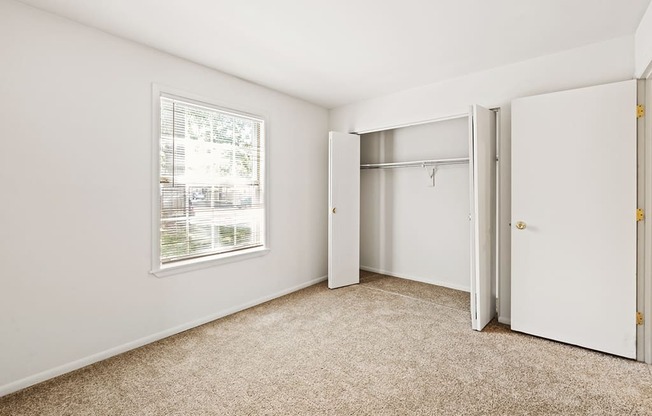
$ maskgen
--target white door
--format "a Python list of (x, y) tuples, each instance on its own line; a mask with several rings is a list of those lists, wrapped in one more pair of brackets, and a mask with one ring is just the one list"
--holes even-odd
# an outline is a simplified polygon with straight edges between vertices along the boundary
[(329, 215), (328, 268), (328, 287), (332, 289), (359, 283), (359, 250), (360, 220), (360, 139), (358, 135), (333, 132), (329, 132)]
[(496, 186), (496, 117), (494, 112), (476, 105), (471, 109), (469, 143), (470, 154), (469, 161), (470, 168), (471, 192), (471, 304), (472, 329), (480, 331), (494, 318), (496, 312), (495, 269), (495, 252)]
[(636, 107), (636, 80), (518, 99), (512, 102), (512, 329), (518, 331), (631, 358), (636, 356), (636, 222), (635, 215), (637, 196)]

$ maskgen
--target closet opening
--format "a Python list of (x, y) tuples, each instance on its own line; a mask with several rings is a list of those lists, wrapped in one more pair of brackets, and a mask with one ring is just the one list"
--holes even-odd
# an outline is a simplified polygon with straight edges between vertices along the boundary
[(456, 119), (365, 134), (360, 135), (360, 270), (437, 285), (470, 293), (471, 242), (468, 118)]
[(365, 275), (378, 274), (416, 281), (469, 294), (472, 329), (481, 330), (496, 314), (496, 136), (496, 112), (475, 106), (469, 114), (432, 122), (360, 134), (330, 133), (329, 187), (329, 288), (335, 288), (359, 283), (360, 269)]

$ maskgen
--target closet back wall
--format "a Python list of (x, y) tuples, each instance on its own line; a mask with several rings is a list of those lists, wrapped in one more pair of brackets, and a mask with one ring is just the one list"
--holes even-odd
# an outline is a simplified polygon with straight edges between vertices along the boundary
[[(369, 270), (467, 291), (470, 285), (469, 175), (467, 164), (442, 166), (437, 169), (434, 188), (430, 176), (433, 167), (419, 167), (387, 169), (365, 169), (361, 171), (361, 268)], [(361, 137), (361, 163), (398, 162), (431, 159), (468, 157), (468, 118), (458, 119), (367, 134)]]

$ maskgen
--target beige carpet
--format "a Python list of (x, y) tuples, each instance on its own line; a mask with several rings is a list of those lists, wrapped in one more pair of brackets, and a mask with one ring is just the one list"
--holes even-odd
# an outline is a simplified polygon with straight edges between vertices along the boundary
[(0, 399), (0, 415), (430, 415), (652, 415), (652, 374), (648, 365), (509, 331), (507, 327), (493, 323), (482, 333), (471, 331), (468, 294), (419, 283), (364, 273), (362, 284), (331, 291), (323, 283), (113, 358)]

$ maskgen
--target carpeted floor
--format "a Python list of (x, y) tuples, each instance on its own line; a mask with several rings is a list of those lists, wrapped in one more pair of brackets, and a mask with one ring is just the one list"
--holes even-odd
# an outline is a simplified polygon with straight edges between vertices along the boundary
[(419, 415), (652, 415), (652, 373), (649, 365), (512, 332), (507, 327), (493, 323), (481, 333), (470, 330), (469, 294), (415, 282), (363, 272), (362, 284), (332, 291), (320, 284), (96, 364), (0, 399), (0, 415)]

